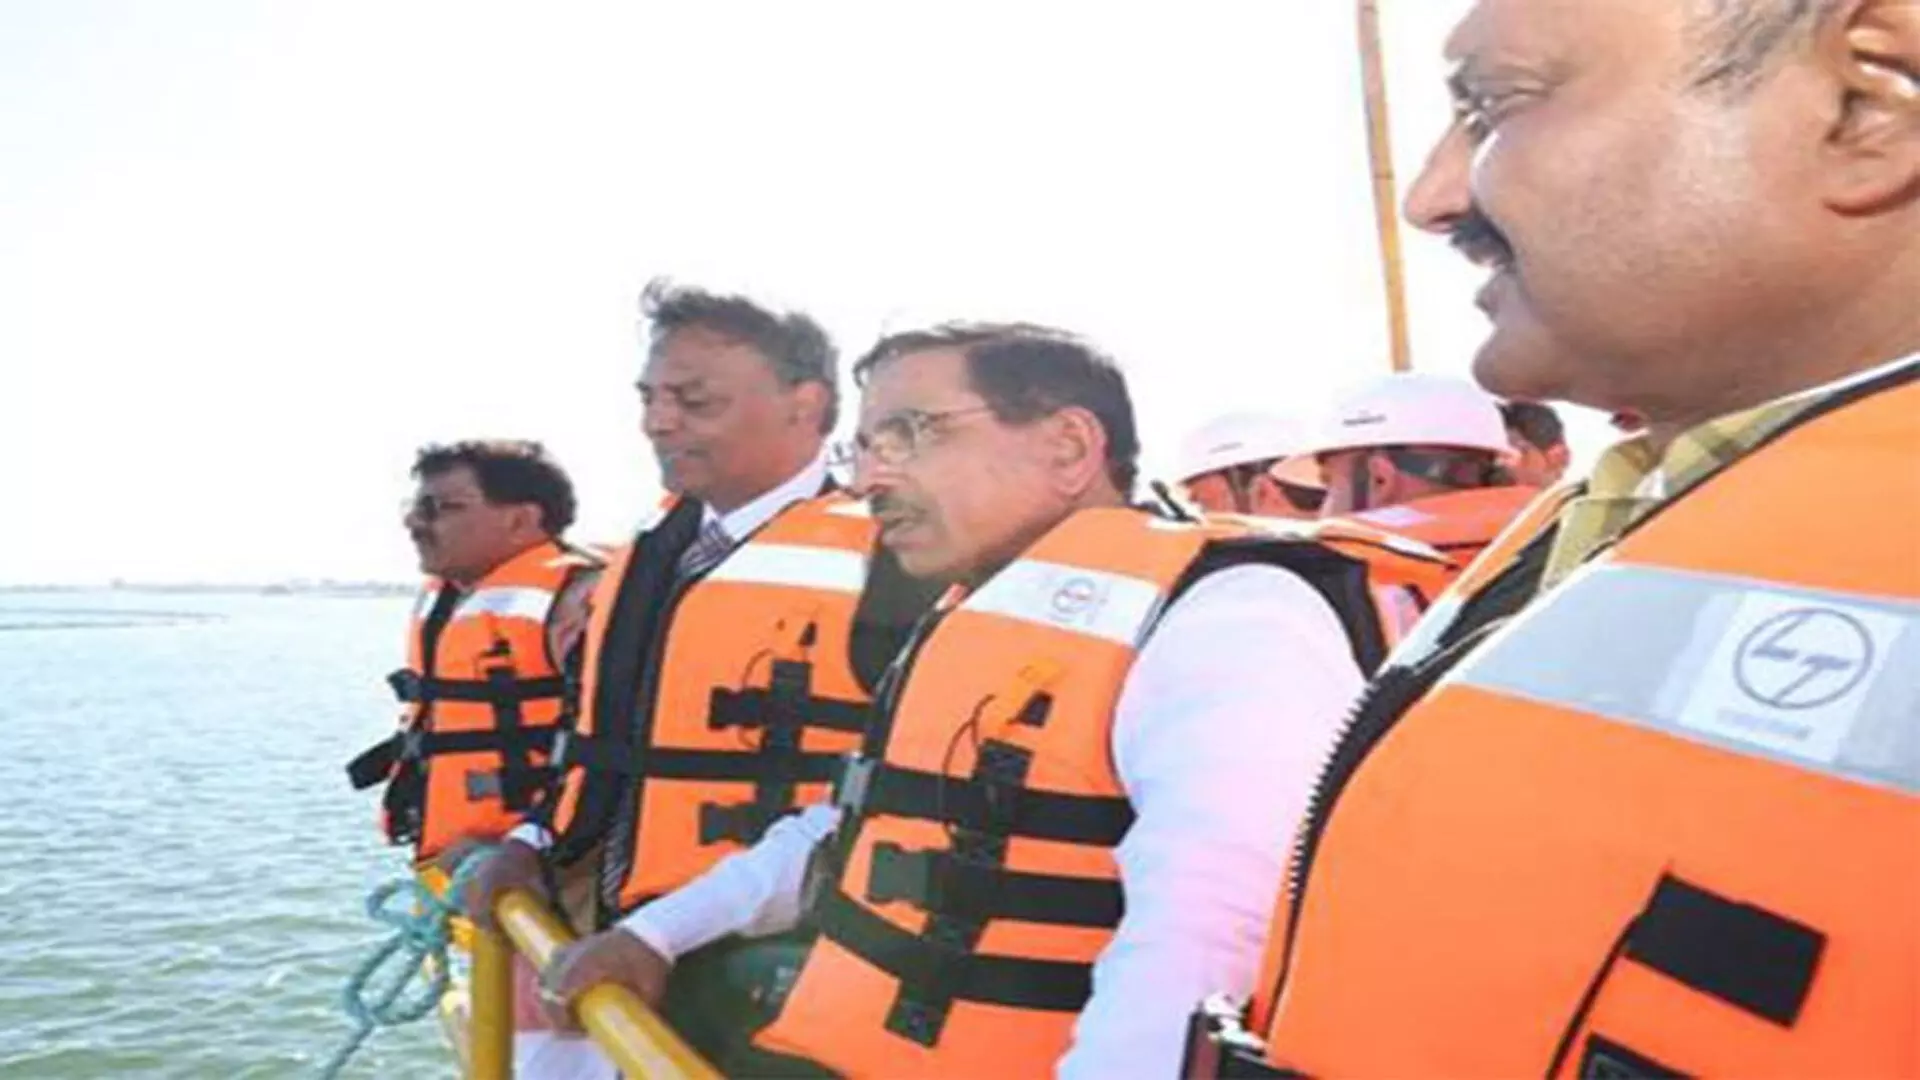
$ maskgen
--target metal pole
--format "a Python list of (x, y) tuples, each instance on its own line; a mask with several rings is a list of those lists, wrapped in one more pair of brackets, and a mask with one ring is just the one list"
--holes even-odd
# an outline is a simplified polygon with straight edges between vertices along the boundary
[(1392, 154), (1377, 0), (1358, 0), (1358, 18), (1373, 194), (1388, 313), (1392, 371), (1403, 372), (1411, 369), (1410, 341), (1399, 233), (1398, 196)]
[(469, 991), (471, 1008), (467, 1032), (467, 1075), (470, 1080), (511, 1080), (513, 1069), (514, 996), (513, 977), (514, 954), (510, 943), (500, 934), (481, 931), (476, 927), (471, 938), (472, 961)]

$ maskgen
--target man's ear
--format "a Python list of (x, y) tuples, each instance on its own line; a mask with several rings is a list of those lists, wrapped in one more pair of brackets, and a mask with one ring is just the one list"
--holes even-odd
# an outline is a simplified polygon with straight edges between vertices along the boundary
[(794, 424), (805, 427), (811, 434), (820, 432), (829, 407), (829, 389), (821, 383), (808, 381), (793, 388), (792, 399), (795, 410)]
[(1370, 506), (1377, 507), (1397, 500), (1400, 472), (1384, 452), (1375, 452), (1368, 455), (1366, 460), (1369, 474)]
[(1829, 149), (1838, 165), (1828, 203), (1841, 213), (1870, 214), (1920, 196), (1920, 0), (1849, 0), (1822, 31), (1820, 55), (1843, 94), (1837, 121), (1829, 134)]
[(1107, 440), (1103, 425), (1089, 410), (1079, 407), (1066, 407), (1053, 414), (1041, 425), (1047, 459), (1052, 468), (1058, 490), (1070, 497), (1076, 497), (1106, 478)]
[(516, 503), (510, 509), (510, 523), (513, 530), (522, 535), (546, 535), (542, 525), (543, 512), (537, 504), (527, 503)]

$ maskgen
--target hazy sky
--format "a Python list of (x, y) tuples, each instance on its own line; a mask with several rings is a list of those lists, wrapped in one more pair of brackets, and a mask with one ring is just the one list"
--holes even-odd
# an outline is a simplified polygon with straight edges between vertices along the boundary
[[(851, 354), (884, 328), (949, 317), (1042, 319), (1090, 334), (1123, 359), (1136, 394), (1151, 468), (1165, 462), (1186, 427), (1223, 408), (1310, 406), (1342, 382), (1383, 369), (1385, 349), (1349, 0), (1158, 3), (648, 3), (547, 5), (351, 0), (161, 3), (13, 0), (0, 6), (0, 454), (8, 465), (0, 582), (408, 575), (411, 554), (395, 520), (413, 450), (422, 442), (488, 434), (546, 439), (582, 489), (581, 539), (615, 539), (655, 497), (657, 477), (637, 430), (635, 294), (653, 274), (750, 291), (815, 311)], [(1458, 0), (1385, 0), (1401, 180), (1409, 179), (1446, 114), (1438, 51)], [(1468, 299), (1481, 278), (1436, 240), (1408, 237), (1417, 366), (1462, 372), (1484, 329)], [(1582, 417), (1587, 447), (1602, 429)]]

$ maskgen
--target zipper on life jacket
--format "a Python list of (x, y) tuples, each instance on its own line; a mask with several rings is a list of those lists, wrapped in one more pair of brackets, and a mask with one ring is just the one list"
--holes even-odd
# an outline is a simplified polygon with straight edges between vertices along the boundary
[(1503, 624), (1504, 620), (1482, 627), (1411, 666), (1387, 667), (1364, 691), (1343, 722), (1333, 750), (1324, 761), (1309, 798), (1306, 815), (1296, 837), (1288, 868), (1284, 896), (1291, 898), (1287, 923), (1287, 948), (1272, 988), (1274, 1002), (1289, 972), (1307, 886), (1318, 846), (1334, 807), (1353, 775), (1373, 750), (1415, 702), (1442, 679), (1462, 657)]

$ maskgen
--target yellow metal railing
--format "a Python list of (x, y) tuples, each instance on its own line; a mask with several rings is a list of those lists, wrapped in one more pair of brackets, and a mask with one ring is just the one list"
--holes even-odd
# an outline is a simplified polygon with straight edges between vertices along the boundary
[[(515, 950), (537, 969), (544, 969), (559, 950), (575, 939), (567, 927), (528, 892), (512, 889), (496, 903), (495, 916), (505, 936), (475, 930), (472, 935), (472, 960), (466, 1062), (470, 1080), (510, 1080), (512, 1073), (513, 988), (512, 967)], [(722, 1075), (696, 1053), (657, 1014), (625, 987), (605, 982), (586, 990), (575, 1003), (575, 1012), (589, 1035), (625, 1075), (669, 1080), (720, 1080)]]

